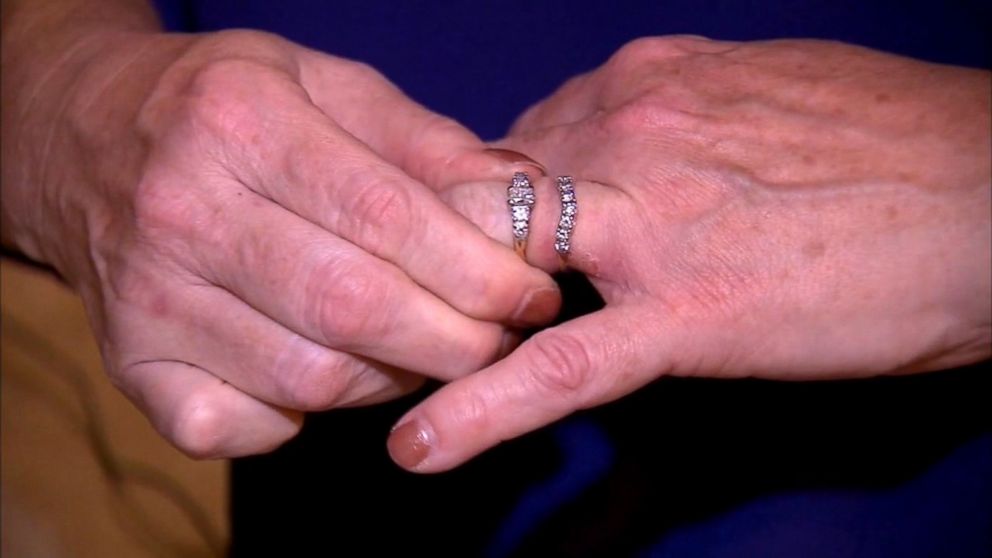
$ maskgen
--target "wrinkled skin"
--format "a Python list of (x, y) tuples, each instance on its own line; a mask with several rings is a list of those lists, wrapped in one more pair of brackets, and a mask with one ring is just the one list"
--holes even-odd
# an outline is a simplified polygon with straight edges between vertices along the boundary
[(363, 65), (315, 52), (267, 34), (241, 31), (192, 36), (137, 32), (92, 33), (59, 53), (53, 63), (32, 65), (15, 56), (4, 82), (4, 238), (36, 259), (50, 263), (82, 295), (110, 376), (166, 438), (193, 457), (227, 457), (268, 451), (297, 433), (304, 411), (383, 401), (415, 389), (425, 376), (449, 380), (485, 367), (515, 344), (511, 326), (535, 325), (552, 319), (561, 298), (551, 277), (525, 263), (444, 204), (428, 186), (507, 177), (520, 167), (483, 151), (487, 147), (464, 128), (413, 103), (378, 73)]
[[(574, 175), (579, 207), (570, 266), (586, 274), (606, 301), (605, 309), (540, 332), (503, 360), (478, 373), (447, 385), (401, 419), (389, 442), (394, 459), (409, 469), (424, 472), (448, 470), (499, 442), (550, 423), (574, 411), (616, 399), (661, 376), (754, 377), (789, 380), (844, 378), (934, 370), (986, 359), (990, 352), (990, 73), (933, 65), (845, 45), (818, 41), (718, 42), (695, 37), (641, 39), (626, 46), (598, 70), (571, 80), (557, 92), (525, 113), (499, 146), (524, 152), (547, 166), (551, 174)], [(444, 198), (495, 238), (510, 243), (500, 192), (493, 185), (479, 182), (445, 189)], [(550, 178), (540, 183), (528, 257), (549, 272), (557, 266), (551, 244), (560, 206)]]

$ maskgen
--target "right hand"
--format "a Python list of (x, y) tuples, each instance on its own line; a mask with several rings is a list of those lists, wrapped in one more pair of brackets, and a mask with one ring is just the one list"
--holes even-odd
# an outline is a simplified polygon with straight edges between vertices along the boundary
[[(401, 419), (388, 444), (398, 464), (422, 473), (450, 469), (497, 443), (539, 428), (572, 412), (613, 401), (662, 376), (745, 377), (795, 381), (861, 377), (935, 370), (978, 362), (991, 354), (989, 73), (924, 63), (839, 43), (800, 40), (734, 43), (691, 37), (659, 37), (631, 42), (596, 71), (574, 79), (526, 113), (498, 145), (534, 156), (554, 174), (574, 173), (579, 209), (569, 265), (587, 275), (606, 307), (536, 334), (506, 358), (477, 373), (442, 387)], [(506, 202), (485, 184), (460, 184), (443, 192), (445, 199), (494, 237), (510, 244), (509, 231), (501, 224)], [(533, 263), (549, 270), (558, 265), (552, 245), (561, 208), (555, 187), (538, 180), (528, 255)]]
[(24, 125), (19, 147), (4, 150), (4, 215), (10, 219), (9, 237), (28, 255), (51, 264), (82, 294), (111, 379), (136, 403), (162, 435), (193, 457), (228, 457), (268, 451), (296, 434), (304, 411), (381, 401), (410, 391), (426, 376), (449, 380), (480, 369), (513, 347), (514, 334), (508, 327), (541, 324), (555, 314), (561, 298), (549, 275), (530, 267), (443, 204), (428, 187), (470, 180), (509, 178), (515, 166), (483, 151), (485, 146), (468, 131), (412, 102), (380, 75), (364, 65), (315, 52), (267, 34), (239, 31), (197, 36), (121, 32), (88, 42), (51, 72), (77, 72), (68, 89), (53, 90), (45, 80), (16, 85), (39, 99), (28, 108), (49, 114), (40, 133), (32, 114), (13, 114), (11, 122)]

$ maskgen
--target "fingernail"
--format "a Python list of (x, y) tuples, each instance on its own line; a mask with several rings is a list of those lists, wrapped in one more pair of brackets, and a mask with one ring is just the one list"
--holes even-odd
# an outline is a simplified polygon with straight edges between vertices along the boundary
[(500, 346), (499, 352), (496, 358), (499, 360), (511, 353), (521, 342), (521, 334), (513, 330), (508, 330), (503, 334)]
[(530, 325), (538, 325), (553, 319), (560, 305), (561, 299), (560, 291), (556, 288), (542, 288), (532, 292), (526, 297), (513, 317), (514, 321), (519, 324)]
[(540, 163), (528, 156), (519, 152), (511, 150), (499, 148), (487, 148), (485, 151), (495, 157), (512, 165), (526, 165), (534, 167), (539, 170), (541, 175), (547, 175), (546, 168)]
[(428, 427), (418, 420), (412, 420), (401, 425), (394, 429), (387, 440), (387, 448), (391, 457), (397, 464), (406, 469), (414, 469), (427, 458), (431, 450), (432, 436)]

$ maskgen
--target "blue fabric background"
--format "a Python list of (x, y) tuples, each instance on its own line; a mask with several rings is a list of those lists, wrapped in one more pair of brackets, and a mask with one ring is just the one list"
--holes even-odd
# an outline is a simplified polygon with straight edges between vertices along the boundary
[[(992, 429), (983, 412), (990, 382), (973, 370), (952, 375), (808, 387), (750, 383), (714, 386), (708, 382), (668, 380), (618, 404), (588, 413), (504, 447), (451, 475), (431, 478), (404, 476), (389, 464), (381, 447), (387, 427), (412, 402), (314, 417), (299, 439), (273, 455), (235, 462), (232, 507), (235, 556), (323, 554), (350, 540), (368, 553), (404, 550), (415, 556), (426, 548), (440, 555), (635, 555), (665, 557), (978, 557), (992, 555)], [(595, 68), (623, 43), (640, 36), (689, 33), (724, 39), (811, 37), (842, 40), (932, 61), (988, 68), (990, 63), (989, 2), (953, 1), (565, 1), (417, 2), (280, 0), (159, 0), (158, 4), (170, 29), (202, 31), (241, 27), (270, 30), (311, 47), (373, 64), (417, 100), (466, 124), (487, 139), (501, 136), (517, 114), (575, 74)], [(587, 292), (568, 299), (581, 311), (596, 297)]]
[(686, 33), (740, 40), (791, 37), (811, 37), (841, 40), (938, 62), (988, 67), (990, 52), (988, 29), (990, 3), (961, 1), (750, 0), (488, 1), (461, 1), (279, 0), (159, 0), (169, 25), (178, 29), (212, 30), (239, 27), (268, 30), (330, 53), (371, 63), (416, 99), (459, 120), (489, 139), (500, 136), (523, 109), (547, 95), (567, 78), (596, 67), (625, 42), (640, 36)]

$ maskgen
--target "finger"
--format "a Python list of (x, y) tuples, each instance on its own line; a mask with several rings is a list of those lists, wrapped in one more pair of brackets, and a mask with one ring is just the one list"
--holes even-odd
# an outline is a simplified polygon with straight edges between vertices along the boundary
[(438, 114), (412, 100), (380, 73), (368, 65), (342, 60), (316, 51), (307, 51), (301, 69), (302, 82), (314, 103), (346, 130), (391, 164), (395, 165), (415, 179), (437, 190), (463, 182), (509, 177), (516, 171), (521, 170), (537, 174), (541, 172), (539, 163), (521, 154), (491, 152), (476, 135), (452, 119)]
[(231, 192), (227, 201), (218, 201), (227, 210), (247, 217), (229, 225), (223, 236), (193, 245), (189, 252), (196, 254), (200, 272), (207, 280), (226, 289), (257, 310), (295, 332), (320, 345), (440, 379), (451, 379), (480, 369), (501, 354), (504, 331), (499, 324), (477, 320), (460, 313), (409, 279), (402, 271), (272, 203), (246, 191), (244, 197)]
[[(671, 116), (673, 128), (656, 133), (646, 132), (645, 118), (653, 118), (650, 107), (630, 106), (611, 112), (604, 112), (581, 122), (552, 128), (530, 134), (507, 137), (492, 145), (531, 154), (545, 163), (550, 175), (570, 175), (578, 179), (608, 185), (636, 200), (652, 194), (659, 184), (669, 184), (683, 192), (687, 192), (709, 179), (696, 163), (700, 151), (707, 148), (694, 136), (682, 133), (677, 129), (687, 117), (683, 115)], [(638, 156), (650, 151), (651, 157)]]
[[(671, 111), (652, 103), (627, 105), (614, 111), (602, 113), (581, 122), (549, 129), (532, 134), (509, 137), (494, 144), (531, 153), (545, 161), (551, 174), (568, 174), (584, 180), (608, 185), (628, 197), (624, 221), (638, 222), (642, 230), (653, 230), (675, 221), (683, 221), (691, 214), (709, 210), (713, 203), (723, 203), (736, 192), (741, 178), (736, 174), (707, 168), (702, 162), (713, 143), (693, 128), (698, 128), (693, 116), (677, 111)], [(635, 243), (627, 246), (636, 246), (642, 239), (634, 238)]]
[(664, 326), (658, 318), (637, 306), (612, 306), (537, 334), (508, 356), (489, 368), (445, 386), (422, 402), (401, 419), (389, 439), (388, 448), (393, 459), (402, 467), (417, 472), (438, 472), (454, 467), (504, 440), (513, 438), (546, 425), (575, 411), (604, 403), (635, 390), (670, 369), (673, 351), (684, 336)]
[(551, 176), (564, 175), (620, 186), (626, 178), (632, 176), (630, 153), (639, 153), (643, 147), (632, 152), (629, 142), (636, 140), (628, 135), (630, 130), (617, 130), (607, 112), (574, 123), (513, 135), (492, 143), (492, 146), (526, 153), (542, 161)]
[[(613, 187), (580, 179), (575, 182), (577, 212), (571, 238), (571, 248), (567, 263), (568, 267), (592, 276), (609, 276), (619, 263), (616, 259), (620, 248), (633, 241), (628, 232), (631, 222), (636, 219), (636, 213), (626, 194)], [(445, 202), (475, 224), (490, 237), (508, 246), (513, 246), (512, 226), (504, 184), (482, 182), (459, 185), (440, 194)], [(554, 247), (556, 230), (562, 211), (562, 206), (554, 178), (533, 179), (536, 200), (532, 209), (526, 253), (527, 260), (533, 265), (549, 272), (559, 270), (560, 262)]]
[(581, 121), (594, 115), (602, 109), (599, 102), (600, 74), (596, 72), (589, 72), (570, 79), (550, 96), (527, 109), (512, 125), (509, 136), (532, 134), (552, 127), (565, 125)]
[(293, 332), (252, 308), (226, 290), (211, 286), (187, 287), (173, 299), (189, 312), (170, 320), (170, 324), (155, 327), (154, 339), (132, 340), (162, 354), (162, 329), (181, 328), (175, 335), (182, 340), (170, 351), (186, 361), (195, 363), (250, 395), (274, 405), (295, 410), (312, 411), (384, 401), (412, 392), (423, 383), (423, 377), (372, 360), (331, 349)]
[(199, 367), (177, 361), (147, 361), (132, 365), (112, 376), (118, 386), (148, 418), (159, 433), (187, 455), (199, 459), (229, 458), (268, 452), (295, 436), (302, 423), (302, 414), (277, 407), (258, 400), (242, 392)]
[(525, 135), (555, 127), (579, 122), (616, 109), (652, 90), (657, 93), (657, 84), (662, 83), (666, 89), (671, 88), (681, 89), (678, 83), (683, 80), (681, 62), (694, 56), (725, 54), (740, 48), (741, 43), (711, 40), (697, 35), (673, 35), (665, 37), (648, 37), (631, 41), (616, 52), (600, 67), (588, 73), (572, 78), (550, 96), (529, 109), (514, 123), (510, 135)]
[(222, 139), (229, 151), (220, 157), (226, 169), (252, 190), (372, 254), (397, 265), (417, 283), (442, 298), (458, 310), (478, 319), (509, 322), (529, 311), (538, 318), (523, 321), (531, 325), (551, 319), (558, 305), (526, 307), (536, 294), (557, 288), (549, 276), (521, 262), (513, 253), (486, 238), (438, 199), (435, 193), (371, 152), (369, 148), (336, 126), (320, 110), (308, 102), (302, 89), (286, 78), (263, 80), (225, 76), (227, 110), (216, 116), (204, 111), (204, 117), (218, 119), (217, 125), (227, 131)]

